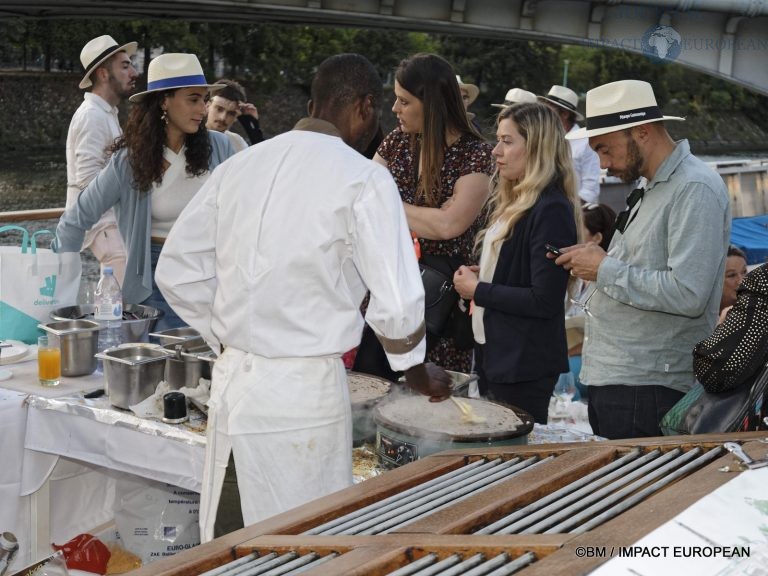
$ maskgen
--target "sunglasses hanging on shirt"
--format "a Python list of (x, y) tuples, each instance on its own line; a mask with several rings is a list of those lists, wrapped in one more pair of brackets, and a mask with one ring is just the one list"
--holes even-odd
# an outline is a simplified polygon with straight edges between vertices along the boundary
[(633, 209), (643, 197), (644, 193), (644, 188), (637, 188), (631, 192), (627, 199), (627, 208), (619, 213), (616, 219), (615, 226), (615, 230), (623, 234), (626, 229), (636, 216), (637, 212), (631, 215)]

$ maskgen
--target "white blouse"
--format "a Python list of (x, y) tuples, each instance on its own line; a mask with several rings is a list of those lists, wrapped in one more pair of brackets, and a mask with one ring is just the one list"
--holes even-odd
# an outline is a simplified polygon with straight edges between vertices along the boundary
[(154, 184), (151, 193), (151, 236), (156, 237), (166, 238), (176, 220), (183, 210), (209, 177), (210, 173), (206, 172), (200, 176), (190, 177), (186, 172), (186, 166), (185, 145), (177, 154), (165, 146), (164, 151), (164, 159), (170, 164), (164, 173), (161, 184)]

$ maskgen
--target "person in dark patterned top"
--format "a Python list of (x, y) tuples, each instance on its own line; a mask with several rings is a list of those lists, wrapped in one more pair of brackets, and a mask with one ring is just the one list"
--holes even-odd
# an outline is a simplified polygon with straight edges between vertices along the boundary
[[(395, 73), (395, 102), (392, 109), (400, 124), (382, 142), (373, 160), (388, 167), (398, 186), (403, 201), (409, 227), (419, 240), (422, 255), (450, 256), (455, 265), (474, 263), (473, 248), (476, 235), (483, 225), (482, 211), (489, 194), (490, 178), (494, 168), (491, 147), (468, 121), (455, 73), (450, 64), (441, 57), (433, 54), (418, 54), (401, 62)], [(429, 360), (451, 370), (469, 372), (471, 363), (471, 350), (458, 350), (450, 338), (436, 340), (427, 356)]]

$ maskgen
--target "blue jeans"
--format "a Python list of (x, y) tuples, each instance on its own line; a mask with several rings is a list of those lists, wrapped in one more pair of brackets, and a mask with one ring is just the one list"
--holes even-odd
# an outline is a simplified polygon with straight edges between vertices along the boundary
[(607, 385), (605, 386), (590, 386), (588, 409), (589, 421), (594, 434), (610, 439), (617, 439), (662, 436), (658, 423), (668, 411), (683, 397), (684, 393), (667, 387), (654, 385), (641, 386)]
[(154, 328), (154, 331), (159, 331), (186, 326), (186, 324), (173, 310), (166, 301), (159, 289), (154, 278), (158, 259), (163, 245), (155, 244), (151, 244), (151, 251), (152, 288), (153, 288), (152, 294), (145, 300), (140, 303), (161, 310), (166, 314), (158, 321)]

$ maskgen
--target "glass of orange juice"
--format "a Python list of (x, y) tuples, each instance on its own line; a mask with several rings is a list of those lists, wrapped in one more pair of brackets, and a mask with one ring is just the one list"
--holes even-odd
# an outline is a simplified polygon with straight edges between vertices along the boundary
[(48, 387), (59, 386), (61, 378), (61, 353), (59, 339), (54, 336), (42, 336), (38, 338), (38, 365), (39, 381), (41, 385)]

